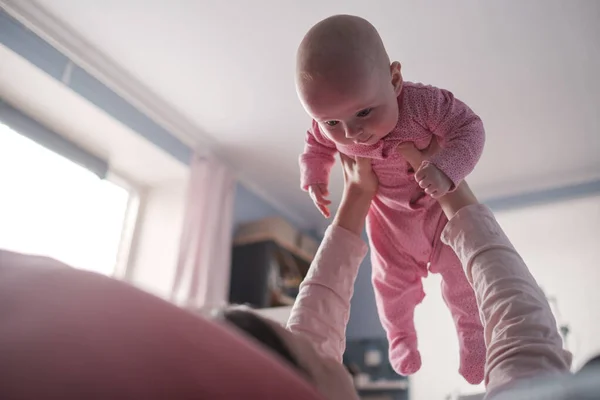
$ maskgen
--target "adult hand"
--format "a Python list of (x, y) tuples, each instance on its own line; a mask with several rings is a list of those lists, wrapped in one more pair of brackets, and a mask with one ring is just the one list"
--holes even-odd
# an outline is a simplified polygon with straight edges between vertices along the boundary
[[(461, 208), (475, 204), (479, 204), (477, 199), (465, 181), (462, 181), (455, 190), (437, 199), (449, 221)], [(428, 148), (423, 150), (419, 150), (410, 142), (399, 145), (397, 150), (409, 163), (416, 172), (423, 163), (439, 150), (439, 146), (435, 136)]]
[(398, 146), (397, 150), (402, 156), (411, 166), (415, 172), (415, 173), (419, 170), (423, 163), (429, 159), (438, 152), (441, 148), (435, 136), (434, 136), (431, 141), (428, 147), (422, 150), (416, 148), (413, 142), (404, 142)]
[(340, 157), (343, 171), (345, 193), (349, 191), (360, 191), (374, 196), (378, 187), (378, 181), (376, 176), (372, 169), (371, 163), (371, 159), (359, 157), (354, 158), (340, 153)]
[(423, 150), (418, 150), (412, 142), (407, 142), (400, 145), (399, 150), (415, 171), (415, 179), (421, 188), (429, 195), (435, 199), (437, 199), (448, 193), (452, 185), (451, 180), (438, 168), (427, 161), (441, 149), (436, 138), (434, 136), (429, 146)]
[(376, 176), (372, 169), (370, 159), (362, 158), (354, 158), (340, 154), (344, 180), (344, 191), (342, 201), (335, 217), (333, 224), (340, 226), (358, 235), (362, 233), (371, 202), (377, 191), (378, 185), (378, 181)]

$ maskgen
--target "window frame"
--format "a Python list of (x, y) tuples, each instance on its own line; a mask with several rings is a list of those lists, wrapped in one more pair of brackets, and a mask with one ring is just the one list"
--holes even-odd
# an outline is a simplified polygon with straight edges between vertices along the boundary
[(70, 140), (48, 128), (34, 119), (7, 103), (0, 96), (0, 124), (4, 125), (16, 134), (24, 137), (58, 156), (66, 159), (78, 166), (96, 175), (99, 179), (108, 181), (127, 191), (128, 195), (128, 200), (121, 230), (115, 263), (109, 276), (118, 279), (127, 279), (130, 272), (138, 228), (141, 203), (141, 199), (144, 188), (136, 184), (134, 180), (128, 178), (126, 174), (119, 171), (115, 171), (107, 160), (92, 153)]

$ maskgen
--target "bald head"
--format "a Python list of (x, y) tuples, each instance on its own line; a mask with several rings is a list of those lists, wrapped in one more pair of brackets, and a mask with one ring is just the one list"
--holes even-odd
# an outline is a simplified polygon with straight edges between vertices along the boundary
[(390, 61), (380, 37), (375, 27), (363, 18), (347, 15), (336, 15), (328, 18), (318, 23), (309, 30), (300, 44), (297, 54), (297, 79), (299, 84), (306, 80), (326, 79), (326, 80), (343, 78), (344, 74), (351, 75), (371, 73), (374, 68), (389, 71)]
[(337, 144), (351, 144), (372, 145), (392, 131), (398, 121), (398, 99), (402, 86), (402, 78), (398, 61), (391, 63), (378, 32), (368, 21), (358, 17), (346, 15), (338, 15), (323, 20), (310, 29), (300, 44), (297, 55), (296, 87), (299, 98), (306, 111), (319, 125), (321, 131)]

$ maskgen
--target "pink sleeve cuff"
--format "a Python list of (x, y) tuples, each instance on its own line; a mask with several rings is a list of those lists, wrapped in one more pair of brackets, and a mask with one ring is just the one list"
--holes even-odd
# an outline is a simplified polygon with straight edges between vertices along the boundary
[[(325, 283), (333, 290), (345, 296), (350, 296), (353, 290), (353, 285), (360, 263), (364, 258), (368, 250), (368, 247), (361, 237), (337, 225), (330, 225), (326, 231), (322, 243), (313, 263), (316, 268), (312, 268), (307, 277)], [(348, 281), (344, 278), (351, 278), (351, 282)]]
[(330, 171), (334, 163), (334, 159), (310, 154), (302, 154), (299, 161), (300, 166), (301, 186), (302, 190), (307, 191), (310, 185), (321, 184), (328, 185)]
[(470, 269), (474, 257), (480, 253), (490, 248), (498, 247), (502, 247), (513, 250), (511, 243), (496, 221), (494, 215), (487, 206), (480, 204), (465, 207), (458, 212), (447, 224), (442, 233), (441, 239), (443, 243), (449, 245), (456, 253), (466, 271), (468, 280), (471, 282)]

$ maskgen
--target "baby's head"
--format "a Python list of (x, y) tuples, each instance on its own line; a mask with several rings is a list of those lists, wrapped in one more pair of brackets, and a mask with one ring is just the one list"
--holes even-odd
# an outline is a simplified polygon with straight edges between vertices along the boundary
[(373, 144), (392, 131), (398, 120), (398, 110), (397, 99), (402, 87), (402, 80), (399, 62), (391, 63), (378, 32), (368, 21), (358, 17), (346, 15), (338, 15), (326, 19), (313, 26), (305, 36), (299, 47), (297, 56), (296, 84), (299, 97), (308, 114), (319, 124), (321, 131), (338, 144), (350, 144), (357, 143), (365, 145)]

